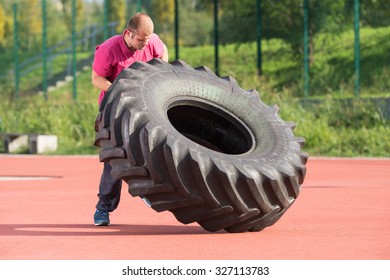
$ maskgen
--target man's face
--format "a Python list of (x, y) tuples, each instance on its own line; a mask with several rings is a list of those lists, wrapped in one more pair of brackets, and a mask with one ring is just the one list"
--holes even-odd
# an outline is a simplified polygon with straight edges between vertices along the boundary
[(127, 43), (132, 47), (137, 50), (141, 50), (147, 46), (150, 38), (151, 34), (147, 34), (141, 30), (142, 31), (134, 31), (127, 29), (126, 31), (127, 39)]

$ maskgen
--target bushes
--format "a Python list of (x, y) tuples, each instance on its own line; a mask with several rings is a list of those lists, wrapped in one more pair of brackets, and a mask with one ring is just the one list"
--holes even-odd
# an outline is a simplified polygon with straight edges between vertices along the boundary
[(338, 145), (338, 150), (332, 151), (334, 152), (329, 154), (336, 156), (340, 154), (344, 156), (368, 156), (385, 157), (389, 157), (390, 151), (390, 130), (389, 126), (377, 126), (370, 128), (362, 128), (358, 130), (351, 130), (343, 129), (339, 132), (340, 136), (340, 141)]
[(388, 157), (390, 153), (390, 130), (389, 121), (384, 118), (382, 113), (375, 104), (368, 99), (360, 99), (338, 100), (329, 98), (322, 101), (318, 101), (315, 103), (301, 103), (296, 101), (293, 107), (290, 102), (284, 103), (281, 113), (287, 119), (295, 120), (297, 126), (296, 135), (303, 135), (306, 139), (305, 150), (312, 155), (335, 156), (358, 156), (365, 157), (369, 156)]
[(58, 136), (59, 146), (57, 153), (62, 154), (93, 154), (97, 151), (93, 146), (94, 136), (95, 138), (94, 122), (97, 111), (97, 106), (92, 105), (94, 103), (54, 104), (35, 98), (33, 102), (30, 98), (24, 98), (14, 102), (5, 102), (0, 105), (2, 115), (3, 131), (7, 132), (24, 133), (30, 133), (53, 134)]

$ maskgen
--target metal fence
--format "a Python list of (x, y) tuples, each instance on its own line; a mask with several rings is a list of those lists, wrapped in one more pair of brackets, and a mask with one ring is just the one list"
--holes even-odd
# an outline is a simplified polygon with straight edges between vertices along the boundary
[[(64, 79), (67, 77), (72, 77), (73, 85), (73, 98), (77, 99), (77, 77), (76, 72), (78, 67), (86, 62), (90, 64), (91, 62), (94, 48), (98, 42), (102, 41), (104, 38), (115, 34), (115, 28), (118, 22), (106, 22), (106, 24), (92, 24), (85, 27), (81, 30), (76, 30), (75, 23), (75, 1), (72, 0), (72, 30), (71, 35), (52, 45), (48, 46), (47, 41), (47, 30), (48, 26), (47, 21), (46, 1), (42, 0), (42, 24), (43, 28), (42, 37), (42, 52), (27, 58), (20, 62), (19, 53), (20, 53), (19, 44), (19, 26), (17, 18), (18, 10), (18, 4), (13, 4), (14, 32), (14, 80), (15, 96), (18, 97), (20, 89), (20, 79), (40, 69), (42, 70), (41, 83), (37, 86), (44, 94), (44, 96), (47, 100), (48, 88), (48, 80)], [(54, 72), (53, 68), (56, 58), (62, 56), (66, 56), (66, 62), (63, 68)], [(77, 51), (81, 51), (89, 53), (85, 59), (77, 59)]]
[[(42, 23), (42, 44), (41, 51), (29, 57), (20, 58), (20, 27), (18, 23), (19, 4), (13, 4), (14, 54), (12, 65), (13, 73), (14, 95), (18, 98), (20, 91), (20, 80), (32, 73), (36, 73), (35, 78), (41, 81), (37, 85), (47, 99), (48, 84), (49, 80), (57, 77), (58, 71), (67, 76), (73, 76), (73, 98), (77, 100), (77, 69), (82, 63), (83, 58), (90, 63), (95, 45), (115, 33), (115, 29), (118, 23), (109, 21), (107, 5), (108, 0), (88, 0), (100, 8), (100, 18), (93, 23), (86, 23), (81, 28), (76, 25), (76, 0), (70, 0), (72, 14), (72, 26), (70, 34), (57, 43), (49, 45), (47, 38), (48, 29), (53, 28), (52, 24), (47, 21), (47, 0), (42, 0), (37, 2), (41, 9)], [(156, 19), (156, 27), (172, 52), (171, 59), (191, 59), (182, 52), (182, 48), (195, 46), (195, 42), (191, 42), (186, 38), (195, 34), (200, 38), (204, 37), (198, 45), (209, 45), (213, 50), (213, 56), (205, 58), (201, 63), (213, 68), (217, 75), (229, 73), (225, 66), (230, 63), (221, 57), (221, 53), (229, 47), (221, 37), (221, 31), (224, 27), (220, 13), (224, 8), (225, 2), (218, 0), (203, 1), (171, 0), (173, 8), (165, 21), (160, 19)], [(309, 28), (309, 23), (315, 16), (310, 8), (311, 0), (302, 0), (300, 6), (303, 23), (300, 34), (296, 35), (302, 39), (301, 45), (303, 51), (302, 60), (298, 61), (294, 67), (283, 69), (277, 73), (273, 73), (270, 66), (282, 58), (274, 54), (268, 47), (271, 41), (272, 23), (263, 12), (263, 7), (271, 1), (253, 0), (253, 10), (251, 14), (255, 18), (254, 25), (242, 31), (255, 34), (247, 55), (258, 75), (266, 76), (283, 75), (282, 71), (297, 71), (296, 83), (302, 97), (316, 95), (318, 91), (327, 92), (335, 89), (326, 89), (326, 79), (330, 79), (331, 74), (321, 83), (311, 78), (321, 72), (310, 64), (310, 46), (311, 36)], [(359, 96), (362, 85), (362, 68), (367, 75), (371, 75), (366, 65), (362, 61), (368, 58), (365, 53), (371, 34), (361, 35), (360, 0), (350, 0), (353, 5), (353, 23), (350, 27), (352, 41), (344, 42), (340, 49), (332, 49), (327, 52), (337, 52), (341, 49), (353, 49), (353, 57), (347, 58), (336, 67), (348, 67), (349, 79), (339, 81), (337, 90), (342, 91), (345, 86), (349, 92), (353, 88), (354, 96)], [(143, 11), (153, 13), (153, 0), (126, 0), (126, 15), (132, 14), (137, 11)], [(53, 65), (58, 57), (66, 55), (66, 62), (60, 70), (54, 70)], [(190, 9), (188, 1), (194, 4), (205, 3), (209, 5), (203, 8), (201, 16), (196, 8)], [(381, 64), (377, 75), (379, 80), (382, 72), (390, 71), (388, 66)], [(383, 92), (390, 91), (390, 84), (382, 81)], [(320, 55), (326, 51), (319, 46), (316, 51)], [(324, 37), (323, 41), (331, 42), (332, 38)], [(375, 77), (371, 76), (369, 83), (375, 83)], [(390, 34), (388, 30), (384, 30), (384, 37)], [(333, 68), (321, 70), (331, 72)], [(240, 51), (240, 45), (237, 44), (236, 50)], [(390, 47), (388, 40), (383, 43)], [(285, 80), (287, 85), (293, 81)], [(362, 40), (366, 43), (362, 49)], [(80, 52), (85, 53), (82, 59)], [(211, 8), (213, 12), (206, 12)], [(238, 59), (243, 56), (238, 55)]]

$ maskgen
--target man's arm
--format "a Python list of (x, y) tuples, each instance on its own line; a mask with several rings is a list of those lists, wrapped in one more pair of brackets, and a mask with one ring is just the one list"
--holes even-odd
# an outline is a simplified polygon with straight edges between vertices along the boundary
[(164, 45), (164, 51), (162, 56), (161, 59), (167, 62), (168, 62), (169, 57), (168, 52), (168, 50), (165, 44)]
[(92, 78), (92, 84), (96, 87), (100, 89), (100, 90), (107, 91), (110, 86), (111, 86), (111, 82), (106, 78), (98, 75), (93, 69), (92, 71), (92, 75), (91, 80)]

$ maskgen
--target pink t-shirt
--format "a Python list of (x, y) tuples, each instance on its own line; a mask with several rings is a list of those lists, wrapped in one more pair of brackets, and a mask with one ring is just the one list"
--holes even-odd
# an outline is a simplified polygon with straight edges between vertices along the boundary
[[(140, 50), (132, 51), (127, 48), (124, 42), (123, 35), (115, 35), (96, 47), (93, 65), (92, 67), (95, 72), (100, 76), (106, 77), (112, 83), (121, 71), (137, 61), (142, 61), (146, 62), (154, 58), (161, 58), (164, 52), (164, 44), (157, 34), (153, 33), (150, 37), (148, 44), (144, 49)], [(105, 91), (101, 91), (98, 102), (100, 104), (104, 97)]]

